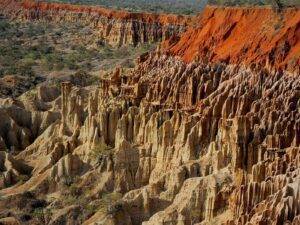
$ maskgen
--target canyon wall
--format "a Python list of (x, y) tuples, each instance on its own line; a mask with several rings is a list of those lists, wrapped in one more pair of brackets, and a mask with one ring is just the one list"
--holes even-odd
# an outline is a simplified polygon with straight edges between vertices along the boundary
[(299, 72), (300, 58), (299, 54), (300, 50), (300, 11), (296, 8), (287, 8), (280, 12), (276, 12), (273, 8), (264, 8), (254, 7), (250, 8), (232, 7), (212, 7), (207, 7), (202, 14), (196, 19), (197, 23), (197, 27), (192, 27), (179, 39), (171, 40), (165, 43), (165, 48), (170, 54), (182, 57), (185, 62), (190, 62), (196, 58), (212, 62), (222, 62), (234, 64), (238, 64), (242, 63), (248, 65), (252, 64), (287, 70)]
[[(263, 64), (261, 60), (271, 56), (264, 52), (263, 44), (249, 51), (258, 56), (251, 60), (246, 53), (231, 59), (220, 62), (215, 58), (195, 53), (195, 58), (186, 58), (189, 47), (194, 46), (201, 50), (203, 46), (208, 46), (207, 55), (222, 47), (217, 31), (223, 32), (223, 25), (208, 36), (200, 36), (195, 43), (193, 34), (188, 30), (180, 41), (170, 40), (155, 51), (140, 56), (134, 69), (128, 72), (119, 68), (106, 79), (101, 78), (99, 85), (87, 87), (75, 87), (67, 82), (58, 87), (39, 87), (35, 94), (22, 96), (16, 100), (8, 99), (0, 100), (0, 119), (7, 122), (0, 124), (0, 163), (1, 183), (0, 219), (19, 221), (29, 224), (58, 224), (61, 220), (68, 224), (155, 225), (210, 225), (215, 224), (226, 225), (287, 224), (298, 225), (300, 220), (300, 87), (299, 64), (292, 67), (285, 66), (285, 58), (274, 54), (274, 65)], [(263, 16), (261, 9), (237, 8), (231, 9), (213, 9), (206, 25), (194, 32), (206, 33), (216, 20), (226, 27), (226, 22), (250, 14)], [(26, 207), (33, 208), (31, 200), (26, 204), (24, 194), (45, 200), (43, 222), (31, 218), (26, 222), (22, 214), (26, 213)], [(288, 28), (282, 26), (277, 33), (287, 34), (281, 41), (291, 43), (287, 55), (295, 53), (299, 44), (297, 23), (287, 23)], [(75, 187), (80, 191), (75, 201), (65, 201), (64, 191)], [(235, 28), (225, 36), (236, 41), (232, 47), (248, 43), (241, 35), (230, 36)], [(291, 16), (294, 21), (299, 21), (299, 12), (291, 10), (282, 21), (287, 21)], [(87, 207), (99, 202), (103, 205), (91, 214)], [(259, 38), (260, 30), (249, 26), (249, 34)], [(276, 50), (280, 41), (269, 43), (271, 48)], [(265, 23), (267, 30), (272, 29), (273, 23)], [(266, 8), (267, 15), (272, 19), (273, 12)], [(115, 202), (110, 195), (121, 195)], [(14, 206), (21, 199), (24, 207)], [(175, 52), (176, 47), (166, 48), (170, 45), (183, 47)], [(103, 206), (108, 196), (109, 204)], [(222, 10), (226, 16), (219, 17)], [(242, 24), (250, 22), (241, 20)], [(45, 214), (51, 209), (51, 214)]]
[[(300, 208), (299, 195), (300, 175), (299, 171), (300, 123), (299, 103), (300, 99), (300, 79), (285, 72), (273, 72), (266, 70), (253, 70), (249, 68), (223, 64), (185, 63), (177, 59), (156, 53), (152, 53), (130, 74), (122, 74), (120, 70), (116, 70), (109, 80), (102, 80), (100, 87), (75, 88), (69, 83), (63, 83), (60, 92), (56, 87), (50, 88), (40, 87), (31, 104), (25, 96), (17, 102), (5, 100), (2, 116), (7, 123), (1, 125), (1, 149), (8, 149), (10, 153), (2, 156), (3, 174), (1, 196), (17, 196), (25, 191), (32, 191), (39, 196), (50, 195), (62, 190), (61, 185), (66, 177), (80, 177), (76, 184), (85, 191), (84, 198), (92, 202), (104, 193), (121, 193), (123, 197), (116, 202), (109, 205), (106, 211), (100, 210), (84, 221), (69, 218), (69, 210), (62, 215), (72, 224), (106, 224), (125, 225), (192, 224), (282, 224), (287, 221), (294, 225), (299, 223)], [(30, 177), (23, 185), (17, 182), (25, 175)], [(45, 223), (53, 224), (57, 223), (56, 217)]]
[(0, 0), (1, 12), (5, 15), (11, 18), (18, 18), (31, 21), (38, 20), (42, 20), (56, 22), (80, 22), (85, 25), (90, 26), (94, 29), (99, 31), (99, 37), (112, 46), (133, 45), (135, 46), (142, 43), (148, 43), (157, 42), (168, 39), (172, 36), (176, 36), (185, 30), (191, 19), (190, 17), (175, 15), (163, 15), (144, 13), (132, 13), (124, 11), (117, 11), (94, 6), (84, 6), (67, 4), (40, 2), (32, 0), (16, 1)]

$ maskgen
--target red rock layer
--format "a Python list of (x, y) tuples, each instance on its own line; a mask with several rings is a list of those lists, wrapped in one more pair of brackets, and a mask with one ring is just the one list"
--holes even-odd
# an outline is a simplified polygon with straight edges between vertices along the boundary
[(43, 20), (55, 22), (71, 22), (76, 23), (81, 22), (88, 26), (91, 26), (94, 31), (99, 33), (99, 37), (112, 46), (119, 46), (131, 44), (135, 46), (141, 43), (156, 42), (168, 39), (173, 36), (177, 36), (186, 30), (187, 24), (191, 21), (191, 17), (186, 17), (175, 15), (163, 15), (144, 13), (132, 13), (124, 11), (118, 11), (92, 6), (83, 6), (67, 4), (40, 2), (30, 0), (16, 1), (0, 0), (0, 13), (13, 19), (30, 20)]
[(126, 20), (132, 20), (130, 19), (138, 20), (142, 20), (149, 23), (158, 22), (165, 25), (168, 24), (180, 24), (184, 25), (191, 19), (188, 17), (181, 16), (169, 14), (161, 14), (139, 13), (133, 13), (125, 11), (120, 11), (108, 9), (102, 7), (96, 6), (87, 6), (67, 4), (57, 3), (42, 2), (38, 2), (30, 0), (24, 0), (22, 3), (22, 7), (25, 9), (37, 9), (43, 11), (55, 10), (58, 11), (69, 11), (79, 13), (98, 14), (106, 17), (111, 18)]
[[(133, 13), (121, 10), (114, 10), (96, 6), (75, 5), (69, 4), (58, 3), (42, 2), (38, 2), (33, 0), (13, 1), (4, 0), (0, 0), (0, 4), (4, 7), (7, 5), (10, 5), (10, 8), (15, 8), (15, 10), (18, 8), (28, 10), (34, 10), (42, 12), (45, 11), (56, 11), (58, 14), (62, 11), (66, 11), (76, 13), (84, 13), (102, 16), (109, 18), (119, 19), (124, 20), (141, 20), (148, 23), (152, 23), (157, 22), (163, 25), (174, 24), (185, 25), (191, 21), (191, 17), (169, 14), (163, 14), (141, 13)], [(13, 2), (15, 4), (10, 4)]]
[(206, 59), (213, 62), (244, 63), (249, 65), (253, 63), (294, 71), (299, 70), (300, 60), (300, 10), (295, 8), (286, 9), (281, 12), (276, 12), (270, 8), (227, 8), (207, 7), (198, 19), (197, 28), (192, 27), (177, 41), (171, 41), (164, 43), (165, 47), (171, 54), (181, 56), (185, 62), (189, 62), (193, 60), (197, 57)]

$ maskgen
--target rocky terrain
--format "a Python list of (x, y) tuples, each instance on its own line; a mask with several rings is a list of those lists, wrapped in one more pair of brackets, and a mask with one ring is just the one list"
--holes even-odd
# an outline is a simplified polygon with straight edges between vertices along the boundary
[(293, 71), (297, 70), (297, 74), (299, 74), (300, 52), (299, 35), (300, 29), (299, 21), (300, 13), (299, 8), (288, 8), (279, 13), (274, 9), (270, 7), (258, 8), (237, 7), (225, 8), (210, 6), (209, 5), (199, 17), (199, 25), (196, 29), (192, 26), (179, 40), (176, 39), (166, 45), (171, 54), (181, 56), (185, 62), (191, 62), (196, 56), (211, 62), (222, 62), (234, 64), (240, 63), (253, 64), (258, 64), (272, 68), (274, 67), (286, 70)]
[(114, 47), (104, 43), (95, 30), (90, 27), (86, 27), (82, 22), (62, 22), (30, 21), (10, 20), (7, 18), (0, 18), (0, 97), (17, 97), (29, 90), (33, 91), (38, 84), (43, 83), (57, 84), (62, 81), (69, 80), (75, 85), (88, 85), (97, 83), (99, 79), (99, 75), (103, 76), (114, 69), (114, 67), (121, 66), (125, 69), (129, 70), (133, 68), (136, 57), (152, 49), (155, 49), (155, 43), (145, 43), (135, 47), (130, 45), (118, 47)]
[(102, 38), (104, 42), (113, 46), (132, 45), (136, 46), (141, 43), (155, 42), (167, 39), (172, 36), (175, 36), (184, 31), (191, 19), (191, 17), (175, 15), (164, 15), (145, 13), (132, 13), (124, 11), (120, 11), (107, 9), (97, 6), (84, 6), (58, 3), (38, 2), (31, 0), (14, 1), (8, 0), (2, 0), (0, 1), (2, 8), (3, 14), (11, 18), (16, 18), (28, 20), (42, 20), (58, 22), (59, 21), (70, 22), (77, 22), (79, 21), (87, 26), (90, 26), (99, 31), (98, 35)]
[[(62, 80), (76, 80), (84, 78), (84, 83), (96, 83), (100, 74), (104, 74), (119, 66), (129, 69), (133, 68), (135, 59), (139, 55), (154, 48), (156, 43), (162, 39), (164, 35), (176, 35), (185, 29), (185, 24), (190, 18), (172, 15), (134, 14), (123, 11), (112, 11), (97, 7), (76, 6), (64, 4), (52, 4), (30, 1), (0, 1), (0, 97), (17, 97), (28, 90), (32, 90), (38, 84), (42, 82), (56, 83)], [(76, 86), (79, 82), (73, 82)]]
[[(273, 23), (264, 23), (269, 32), (262, 34), (260, 29), (250, 27), (263, 15), (268, 18), (277, 15), (267, 8), (262, 15), (261, 8), (232, 8), (214, 9), (208, 8), (198, 19), (198, 26), (193, 36), (190, 29), (180, 38), (170, 38), (154, 51), (142, 55), (137, 59), (136, 66), (131, 72), (118, 67), (109, 76), (100, 78), (99, 84), (83, 87), (64, 82), (59, 86), (40, 85), (34, 93), (26, 93), (18, 98), (4, 98), (0, 100), (0, 166), (1, 170), (0, 195), (0, 224), (67, 224), (156, 225), (213, 225), (300, 224), (300, 88), (299, 65), (287, 63), (293, 55), (299, 63), (299, 11), (287, 9), (280, 15), (283, 25), (272, 34)], [(241, 26), (250, 28), (244, 36), (240, 36), (235, 33)], [(279, 58), (279, 47), (283, 42), (289, 46)], [(237, 55), (242, 45), (249, 45), (243, 54)], [(246, 37), (261, 40), (250, 45)], [(191, 47), (199, 49), (188, 58)], [(221, 60), (224, 55), (231, 56), (226, 60)], [(246, 14), (248, 20), (239, 20)], [(230, 25), (231, 21), (236, 21), (234, 27)], [(268, 43), (269, 47), (265, 48), (263, 43)], [(251, 15), (257, 16), (250, 21)]]

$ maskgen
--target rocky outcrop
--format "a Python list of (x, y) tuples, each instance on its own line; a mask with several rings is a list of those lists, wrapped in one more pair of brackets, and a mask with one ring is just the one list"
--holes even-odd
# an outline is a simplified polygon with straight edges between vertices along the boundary
[(15, 184), (20, 181), (23, 182), (27, 180), (25, 179), (29, 179), (30, 171), (31, 173), (31, 168), (22, 162), (17, 160), (10, 154), (4, 151), (0, 151), (0, 161), (1, 175), (0, 186), (2, 189), (10, 186)]
[(135, 46), (144, 43), (156, 42), (170, 38), (171, 36), (175, 36), (184, 31), (186, 27), (191, 20), (189, 17), (174, 15), (160, 15), (144, 13), (131, 13), (124, 11), (118, 11), (107, 9), (101, 7), (83, 6), (67, 4), (56, 3), (38, 2), (33, 0), (15, 1), (0, 0), (1, 13), (10, 17), (14, 17), (27, 20), (42, 20), (56, 22), (80, 22), (87, 26), (89, 26), (98, 31), (99, 39), (108, 44), (114, 46), (131, 45)]
[(280, 68), (285, 70), (294, 71), (299, 75), (299, 67), (300, 63), (299, 52), (300, 13), (298, 8), (287, 8), (279, 13), (275, 10), (271, 8), (261, 8), (255, 7), (249, 8), (229, 7), (225, 8), (212, 6), (207, 8), (198, 17), (197, 27), (192, 27), (182, 35), (180, 39), (172, 39), (165, 43), (165, 49), (174, 55), (181, 56), (185, 62), (190, 62), (198, 57), (200, 59), (211, 62), (222, 62), (234, 64), (245, 64), (249, 66), (252, 64), (258, 64), (272, 68)]
[(56, 91), (49, 87), (42, 90), (53, 94), (46, 95), (40, 91), (36, 94), (36, 101), (46, 102), (49, 108), (60, 115), (56, 121), (52, 123), (27, 147), (16, 158), (32, 168), (29, 180), (20, 186), (4, 189), (0, 192), (5, 195), (21, 194), (25, 189), (46, 194), (56, 193), (62, 183), (68, 183), (70, 178), (81, 176), (78, 185), (88, 186), (89, 191), (84, 198), (91, 199), (98, 198), (104, 193), (120, 193), (123, 197), (116, 202), (107, 206), (107, 210), (100, 210), (86, 220), (84, 224), (92, 224), (98, 222), (116, 224), (179, 224), (258, 224), (270, 221), (275, 224), (289, 221), (296, 224), (299, 213), (299, 176), (298, 161), (300, 123), (299, 100), (300, 80), (286, 72), (221, 64), (206, 64), (198, 62), (186, 64), (175, 58), (163, 55), (158, 51), (147, 56), (131, 74), (125, 74), (118, 68), (110, 79), (102, 80), (100, 87), (88, 88), (72, 87), (71, 83), (62, 83), (61, 96), (55, 99)]
[[(262, 68), (250, 69), (245, 67), (229, 66), (222, 64), (205, 64), (193, 62), (187, 65), (171, 57), (162, 56), (152, 55), (132, 73), (132, 80), (128, 79), (123, 92), (129, 93), (128, 86), (134, 87), (142, 84), (146, 94), (142, 95), (141, 106), (147, 102), (159, 109), (163, 109), (170, 114), (170, 122), (162, 119), (160, 131), (157, 136), (161, 142), (158, 146), (154, 168), (150, 176), (147, 192), (142, 198), (141, 203), (137, 203), (135, 191), (125, 197), (127, 204), (138, 205), (143, 208), (150, 209), (149, 221), (144, 224), (178, 224), (181, 220), (183, 224), (207, 223), (228, 224), (258, 224), (271, 221), (275, 224), (297, 220), (299, 202), (298, 197), (299, 175), (296, 163), (298, 156), (289, 156), (292, 152), (296, 153), (299, 149), (299, 98), (298, 94), (299, 86), (299, 77), (294, 77), (285, 72), (271, 72)], [(154, 177), (164, 177), (164, 171), (175, 171), (178, 166), (186, 169), (182, 181), (172, 179), (173, 184), (178, 184), (179, 188), (169, 196), (173, 196), (160, 212), (151, 211), (151, 205), (144, 204), (155, 200), (155, 208), (159, 208), (157, 196), (161, 196), (157, 186), (153, 187)], [(177, 110), (183, 117), (194, 117), (195, 121), (183, 129), (184, 119), (177, 119)], [(196, 163), (199, 173), (193, 174), (187, 166), (192, 162)], [(140, 221), (147, 220), (147, 216), (137, 220), (136, 213), (130, 212), (133, 217), (133, 221)], [(212, 175), (217, 181), (210, 186), (206, 181)], [(196, 185), (198, 180), (203, 187), (191, 187), (191, 184)], [(164, 183), (164, 191), (168, 192), (168, 184)], [(200, 177), (196, 179), (189, 180), (190, 175)], [(181, 137), (177, 135), (183, 131), (187, 132)], [(176, 125), (176, 121), (180, 121), (181, 126)], [(148, 213), (140, 211), (143, 216)], [(182, 173), (177, 171), (177, 176)]]
[[(7, 183), (0, 191), (5, 200), (0, 200), (0, 210), (7, 200), (28, 191), (35, 193), (49, 202), (44, 207), (43, 221), (36, 224), (54, 224), (61, 220), (71, 224), (154, 225), (172, 224), (197, 225), (216, 224), (228, 225), (239, 224), (245, 225), (264, 224), (298, 224), (300, 216), (299, 200), (300, 172), (299, 166), (300, 134), (300, 77), (285, 70), (257, 65), (243, 65), (209, 62), (203, 57), (186, 64), (181, 58), (164, 54), (159, 47), (156, 51), (141, 56), (135, 69), (128, 72), (119, 68), (108, 78), (101, 78), (99, 86), (75, 87), (69, 82), (62, 83), (60, 92), (56, 87), (41, 88), (30, 96), (25, 95), (18, 100), (2, 100), (0, 118), (5, 122), (0, 125), (0, 147), (4, 149), (1, 174), (6, 178), (7, 170), (12, 171), (16, 181)], [(25, 213), (11, 204), (5, 207), (11, 212)], [(19, 183), (17, 178), (26, 173), (29, 179)], [(13, 213), (7, 213), (5, 217), (11, 219)]]

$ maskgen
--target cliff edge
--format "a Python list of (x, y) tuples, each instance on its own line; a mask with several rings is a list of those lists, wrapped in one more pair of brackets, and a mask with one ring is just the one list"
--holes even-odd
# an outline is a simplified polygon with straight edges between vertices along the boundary
[(288, 8), (279, 13), (270, 8), (254, 7), (250, 8), (242, 7), (217, 7), (209, 6), (204, 11), (197, 19), (196, 27), (190, 27), (182, 36), (179, 40), (165, 42), (165, 47), (171, 54), (180, 56), (185, 62), (189, 62), (197, 58), (205, 59), (211, 62), (224, 62), (232, 64), (236, 64), (243, 63), (248, 65), (253, 64), (258, 64), (262, 66), (274, 67), (292, 71), (299, 70), (300, 60), (300, 10), (295, 8)]
[(99, 35), (109, 44), (113, 46), (119, 46), (131, 44), (135, 46), (141, 43), (158, 42), (169, 38), (183, 32), (192, 19), (192, 17), (168, 14), (134, 13), (121, 10), (112, 10), (97, 6), (91, 6), (77, 5), (57, 3), (41, 2), (30, 0), (16, 1), (0, 0), (0, 12), (7, 17), (15, 19), (28, 20), (44, 20), (50, 22), (80, 22), (99, 30)]
[[(168, 55), (160, 48), (139, 57), (135, 68), (129, 71), (118, 68), (107, 77), (101, 77), (98, 85), (83, 87), (64, 82), (60, 86), (40, 86), (35, 93), (27, 93), (16, 99), (0, 99), (0, 212), (0, 223), (9, 224), (52, 225), (62, 223), (80, 225), (108, 224), (113, 225), (259, 225), (300, 224), (300, 99), (299, 52), (299, 12), (292, 8), (278, 14), (267, 8), (209, 8), (199, 17), (199, 24), (185, 33), (181, 39), (172, 38), (163, 45)], [(296, 61), (294, 66), (290, 62), (294, 56)], [(293, 71), (297, 75), (293, 76), (286, 69)], [(277, 18), (281, 25), (275, 27)]]

